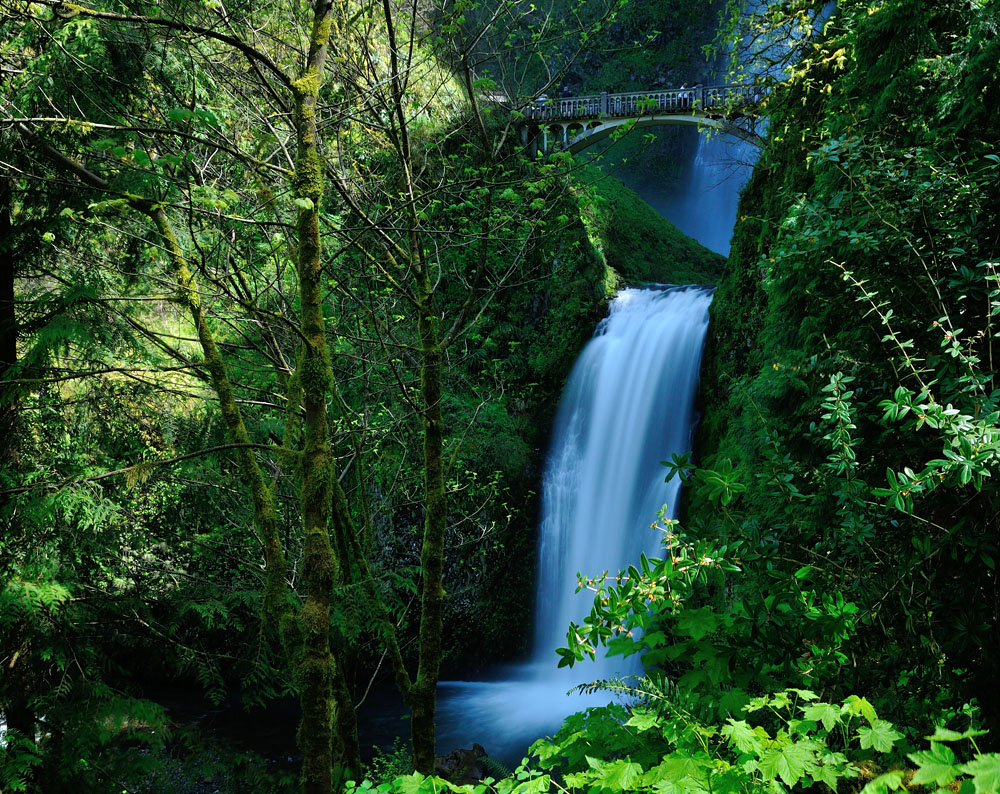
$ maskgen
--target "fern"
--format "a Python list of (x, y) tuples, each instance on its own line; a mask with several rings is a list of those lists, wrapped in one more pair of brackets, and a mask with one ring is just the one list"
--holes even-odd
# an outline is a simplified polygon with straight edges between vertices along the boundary
[(514, 773), (497, 758), (490, 756), (486, 756), (479, 759), (481, 763), (488, 775), (498, 780), (514, 777)]

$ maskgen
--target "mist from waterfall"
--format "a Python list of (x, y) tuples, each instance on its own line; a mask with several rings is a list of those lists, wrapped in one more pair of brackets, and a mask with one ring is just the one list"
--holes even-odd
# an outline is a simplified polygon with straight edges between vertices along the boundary
[(637, 658), (612, 657), (558, 670), (555, 648), (564, 645), (569, 622), (580, 622), (592, 606), (587, 592), (575, 593), (578, 573), (588, 576), (617, 571), (637, 561), (641, 552), (657, 557), (661, 533), (650, 527), (665, 504), (670, 516), (675, 508), (678, 482), (664, 483), (665, 470), (659, 461), (690, 450), (695, 422), (694, 402), (712, 292), (702, 287), (655, 287), (623, 290), (612, 300), (609, 312), (578, 359), (564, 391), (553, 432), (543, 483), (534, 646), (530, 662), (498, 671), (491, 682), (442, 682), (439, 691), (439, 747), (448, 749), (480, 741), (492, 755), (515, 764), (532, 739), (554, 732), (569, 713), (610, 701), (607, 693), (584, 697), (565, 694), (576, 684), (638, 671)]

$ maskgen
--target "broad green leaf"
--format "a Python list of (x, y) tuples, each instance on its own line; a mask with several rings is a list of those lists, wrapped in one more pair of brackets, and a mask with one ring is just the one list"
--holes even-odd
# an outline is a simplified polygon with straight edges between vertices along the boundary
[(749, 695), (743, 690), (734, 688), (725, 691), (715, 704), (717, 704), (720, 716), (724, 717), (742, 712), (749, 701)]
[(916, 764), (918, 768), (913, 778), (914, 783), (922, 785), (934, 784), (938, 786), (946, 786), (961, 773), (952, 749), (946, 745), (934, 742), (929, 750), (916, 752), (908, 755), (908, 758)]
[(551, 780), (549, 775), (542, 775), (522, 782), (513, 789), (512, 794), (543, 794), (549, 791), (551, 784)]
[(811, 775), (812, 779), (817, 783), (822, 782), (827, 784), (833, 792), (837, 791), (839, 778), (837, 770), (834, 767), (823, 764), (818, 766)]
[[(681, 779), (664, 779), (657, 782), (654, 787), (658, 794), (688, 794), (693, 788), (689, 785), (691, 778), (683, 778)], [(696, 786), (694, 790), (700, 790)]]
[(819, 702), (812, 704), (802, 709), (804, 718), (810, 720), (821, 723), (829, 733), (839, 721), (841, 712), (840, 708), (832, 704)]
[(567, 773), (563, 778), (565, 783), (570, 789), (581, 788), (588, 786), (593, 779), (594, 775), (592, 772)]
[(759, 754), (761, 750), (761, 740), (744, 720), (736, 721), (729, 717), (728, 724), (721, 729), (722, 735), (728, 739), (730, 743), (744, 753), (754, 753)]
[(774, 693), (769, 702), (770, 707), (774, 709), (783, 709), (787, 707), (791, 704), (791, 698), (788, 690), (787, 690)]
[(872, 725), (878, 718), (875, 710), (871, 703), (865, 698), (852, 695), (844, 699), (844, 708), (853, 715), (861, 715)]
[(419, 771), (414, 773), (396, 778), (394, 782), (395, 790), (400, 794), (418, 794), (421, 784), (425, 778)]
[(700, 774), (700, 768), (696, 761), (689, 756), (677, 754), (665, 757), (661, 763), (647, 771), (643, 776), (641, 786), (645, 788), (650, 786), (660, 789), (662, 784), (669, 783), (675, 783), (687, 777), (694, 777)]
[(1000, 789), (1000, 753), (980, 754), (970, 762), (960, 766), (961, 771), (971, 776), (977, 794), (996, 794)]
[(986, 734), (989, 731), (970, 728), (963, 732), (959, 732), (938, 726), (932, 736), (923, 737), (932, 742), (947, 742), (960, 741)]
[(868, 783), (859, 794), (888, 794), (888, 792), (897, 790), (902, 787), (902, 771), (891, 771), (875, 778)]
[(761, 758), (759, 765), (759, 769), (766, 779), (774, 780), (779, 778), (789, 787), (793, 786), (806, 774), (815, 770), (815, 743), (808, 741), (802, 741), (766, 751)]
[(903, 738), (902, 734), (895, 730), (890, 722), (883, 720), (875, 720), (870, 728), (863, 726), (858, 729), (857, 734), (862, 749), (868, 749), (872, 748), (879, 752), (889, 752), (896, 741)]
[(677, 617), (678, 628), (679, 632), (696, 640), (700, 639), (717, 629), (719, 622), (719, 617), (710, 607), (704, 607), (697, 609), (686, 609), (681, 611)]
[(631, 727), (635, 727), (638, 731), (643, 732), (658, 727), (661, 722), (655, 713), (644, 709), (636, 709), (625, 725)]
[[(606, 765), (597, 780), (602, 785), (614, 791), (626, 791), (632, 789), (644, 771), (641, 766), (628, 760), (619, 760)], [(544, 791), (548, 791), (547, 785)], [(531, 794), (529, 791), (524, 794)]]

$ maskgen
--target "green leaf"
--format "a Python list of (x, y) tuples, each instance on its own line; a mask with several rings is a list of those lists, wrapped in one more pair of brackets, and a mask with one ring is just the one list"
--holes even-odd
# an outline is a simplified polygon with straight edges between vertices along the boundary
[(883, 720), (875, 720), (871, 728), (863, 726), (858, 729), (857, 734), (862, 749), (868, 749), (872, 748), (879, 752), (889, 752), (896, 741), (903, 738), (902, 734), (895, 730), (890, 722)]
[(976, 794), (994, 794), (1000, 790), (1000, 753), (980, 754), (970, 762), (960, 766), (961, 771), (972, 776), (972, 781), (975, 787)]
[(876, 777), (872, 780), (861, 790), (860, 794), (886, 794), (890, 791), (899, 790), (902, 786), (902, 771), (892, 771)]
[(934, 784), (938, 786), (945, 786), (957, 777), (960, 772), (959, 766), (955, 763), (956, 759), (952, 749), (946, 745), (934, 742), (929, 750), (912, 753), (906, 756), (919, 767), (913, 777), (913, 782), (922, 785)]
[(988, 730), (981, 730), (970, 728), (963, 732), (958, 732), (942, 727), (938, 726), (932, 736), (923, 737), (932, 742), (948, 742), (959, 741), (987, 734)]
[(544, 794), (549, 791), (551, 784), (551, 780), (549, 775), (542, 775), (522, 782), (513, 789), (512, 794)]
[(754, 753), (759, 755), (761, 750), (761, 740), (744, 720), (737, 721), (729, 717), (728, 724), (721, 729), (722, 735), (728, 739), (731, 744), (744, 753)]
[(425, 777), (419, 772), (414, 773), (396, 778), (394, 782), (395, 791), (399, 794), (419, 794), (420, 786)]
[[(613, 791), (626, 791), (631, 789), (644, 771), (641, 766), (628, 760), (619, 760), (605, 766), (597, 782)], [(548, 792), (548, 786), (543, 790)]]
[(844, 707), (850, 714), (863, 716), (871, 725), (877, 720), (877, 715), (875, 710), (871, 703), (865, 698), (854, 695), (850, 695), (844, 701)]
[(837, 771), (832, 767), (821, 765), (817, 769), (811, 776), (815, 783), (823, 782), (827, 784), (832, 791), (836, 791), (838, 784), (838, 776)]
[(696, 640), (700, 639), (717, 629), (719, 622), (719, 617), (710, 607), (703, 607), (698, 609), (686, 609), (681, 611), (677, 618), (679, 632)]
[(780, 748), (776, 748), (766, 751), (760, 760), (759, 769), (766, 779), (773, 780), (779, 778), (789, 787), (794, 786), (805, 774), (814, 771), (816, 766), (815, 757), (815, 743), (811, 741), (801, 741)]
[(638, 787), (646, 789), (651, 787), (669, 794), (682, 779), (699, 774), (700, 769), (697, 763), (689, 756), (678, 753), (674, 755), (664, 757), (662, 762), (645, 773)]
[(299, 198), (293, 198), (292, 203), (299, 208), (308, 211), (314, 209), (314, 204), (311, 198), (305, 197), (301, 197)]
[(831, 731), (840, 720), (841, 710), (833, 704), (819, 702), (821, 703), (815, 703), (803, 708), (803, 715), (805, 719), (814, 721), (822, 724), (827, 731)]
[(589, 785), (593, 778), (593, 774), (588, 772), (581, 772), (579, 773), (569, 773), (564, 776), (564, 781), (567, 786), (572, 789), (583, 788)]
[(624, 725), (637, 728), (639, 732), (643, 732), (658, 727), (661, 722), (655, 713), (645, 709), (636, 709), (630, 718)]

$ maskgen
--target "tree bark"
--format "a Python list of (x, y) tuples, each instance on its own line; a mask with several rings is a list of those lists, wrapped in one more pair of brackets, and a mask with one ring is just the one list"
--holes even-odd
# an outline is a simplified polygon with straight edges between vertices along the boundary
[(327, 0), (316, 0), (307, 61), (302, 76), (292, 82), (297, 145), (294, 186), (299, 205), (297, 221), (298, 255), (297, 267), (301, 306), (301, 330), (304, 341), (298, 369), (302, 392), (304, 441), (301, 500), (304, 526), (303, 575), (307, 596), (301, 612), (302, 652), (293, 674), (300, 696), (302, 719), (299, 730), (299, 743), (304, 755), (303, 774), (305, 794), (329, 794), (333, 781), (333, 722), (337, 718), (334, 699), (335, 663), (330, 641), (331, 596), (339, 565), (331, 546), (330, 529), (333, 513), (336, 480), (329, 437), (327, 400), (332, 391), (333, 377), (323, 312), (322, 253), (319, 218), (323, 189), (323, 166), (316, 122), (316, 110), (332, 25), (332, 3)]

